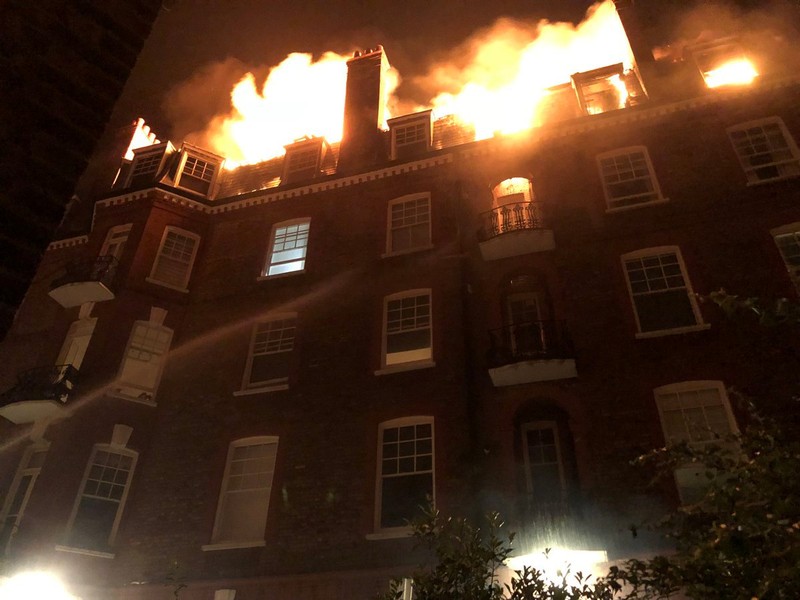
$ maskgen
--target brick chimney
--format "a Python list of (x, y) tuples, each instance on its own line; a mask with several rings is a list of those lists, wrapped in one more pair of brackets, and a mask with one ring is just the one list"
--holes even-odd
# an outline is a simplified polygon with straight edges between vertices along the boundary
[(384, 112), (385, 96), (384, 75), (389, 66), (382, 45), (362, 52), (357, 51), (347, 64), (348, 70), (345, 101), (343, 138), (341, 144), (338, 167), (338, 171), (355, 171), (386, 160), (386, 152), (381, 127), (385, 120)]

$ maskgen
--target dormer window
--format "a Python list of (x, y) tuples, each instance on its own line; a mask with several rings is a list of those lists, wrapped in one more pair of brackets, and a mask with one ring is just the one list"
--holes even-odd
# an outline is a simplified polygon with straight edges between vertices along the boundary
[(285, 147), (286, 151), (283, 174), (281, 180), (283, 184), (312, 179), (319, 174), (323, 150), (324, 138), (320, 137), (299, 140)]
[(223, 158), (196, 147), (184, 144), (181, 150), (182, 155), (175, 183), (177, 187), (208, 196), (214, 182), (222, 166)]
[(392, 160), (411, 158), (428, 152), (431, 148), (432, 134), (432, 110), (427, 110), (414, 114), (395, 118), (388, 121), (391, 138), (391, 156)]
[(127, 182), (125, 187), (138, 187), (146, 184), (153, 183), (156, 176), (162, 170), (167, 156), (176, 150), (169, 141), (164, 143), (156, 145), (144, 147), (133, 151), (134, 157), (130, 169)]
[(708, 88), (713, 88), (730, 85), (745, 85), (751, 83), (758, 74), (753, 64), (748, 58), (742, 46), (736, 38), (728, 37), (698, 44), (688, 48)]
[(622, 62), (617, 64), (573, 75), (572, 79), (581, 109), (585, 114), (590, 115), (598, 114), (626, 107), (629, 94), (625, 81)]

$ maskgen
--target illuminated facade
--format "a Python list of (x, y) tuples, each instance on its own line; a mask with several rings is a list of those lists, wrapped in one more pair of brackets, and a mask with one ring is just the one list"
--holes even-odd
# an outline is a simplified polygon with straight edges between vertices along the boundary
[[(379, 97), (383, 50), (378, 47), (351, 60), (343, 143), (311, 138), (290, 145), (284, 158), (226, 171), (223, 157), (189, 144), (155, 143), (135, 150), (108, 193), (98, 199), (86, 235), (52, 242), (3, 349), (1, 413), (6, 446), (0, 460), (4, 498), (1, 542), (12, 563), (61, 572), (83, 598), (170, 598), (179, 584), (181, 599), (367, 598), (382, 590), (388, 577), (409, 574), (417, 558), (405, 522), (429, 496), (444, 513), (472, 514), (498, 509), (520, 533), (520, 554), (548, 546), (604, 552), (611, 559), (651, 550), (619, 532), (654, 509), (698, 493), (696, 474), (687, 468), (676, 472), (676, 485), (650, 491), (628, 461), (650, 448), (683, 441), (700, 444), (737, 428), (737, 411), (726, 391), (731, 386), (765, 399), (789, 394), (798, 369), (797, 340), (724, 318), (696, 296), (724, 287), (735, 294), (796, 297), (800, 264), (800, 116), (796, 109), (800, 80), (765, 71), (748, 86), (703, 87), (714, 54), (665, 66), (640, 53), (635, 71), (622, 72), (620, 66), (575, 75), (571, 84), (554, 91), (552, 121), (524, 134), (472, 142), (469, 130), (425, 112), (394, 118), (382, 132)], [(693, 79), (701, 91), (678, 99), (670, 81)]]

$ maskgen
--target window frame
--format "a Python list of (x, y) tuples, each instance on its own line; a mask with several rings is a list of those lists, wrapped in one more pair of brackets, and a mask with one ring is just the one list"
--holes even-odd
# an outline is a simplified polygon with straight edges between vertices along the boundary
[[(664, 385), (654, 388), (653, 393), (662, 433), (666, 446), (671, 446), (664, 418), (665, 411), (662, 398), (666, 395), (677, 394), (707, 390), (716, 390), (729, 427), (729, 435), (735, 435), (740, 432), (723, 382), (719, 380), (691, 380)], [(688, 504), (692, 502), (692, 492), (709, 481), (703, 477), (706, 468), (701, 464), (690, 463), (676, 467), (674, 471), (674, 479), (677, 490), (683, 504)], [(700, 448), (716, 443), (713, 439), (703, 441), (693, 441), (685, 442), (691, 447)], [(693, 485), (687, 482), (691, 478), (702, 485)]]
[[(194, 147), (188, 149), (185, 144), (181, 151), (181, 157), (176, 171), (175, 186), (185, 191), (207, 197), (211, 197), (217, 180), (223, 165), (224, 159), (216, 155), (211, 154)], [(184, 175), (208, 183), (208, 189), (205, 191), (200, 191), (182, 184)], [(190, 159), (205, 163), (202, 176), (198, 176), (193, 173), (186, 173), (186, 166)], [(208, 167), (213, 168), (210, 178), (203, 176)]]
[(29, 445), (24, 451), (11, 484), (8, 489), (0, 514), (0, 532), (5, 529), (7, 519), (24, 477), (29, 475), (31, 479), (25, 490), (24, 495), (14, 517), (15, 519), (12, 529), (4, 546), (0, 548), (0, 556), (8, 555), (11, 545), (23, 519), (29, 501), (41, 472), (42, 466), (33, 467), (29, 464), (33, 455), (39, 452), (44, 452), (45, 456), (42, 462), (46, 461), (50, 445), (50, 441), (40, 440)]
[[(303, 182), (307, 182), (317, 178), (320, 174), (323, 156), (324, 138), (320, 137), (311, 137), (313, 138), (298, 141), (285, 146), (285, 151), (281, 175), (281, 185), (286, 185)], [(308, 157), (313, 158), (313, 162), (309, 161), (305, 166), (298, 167), (295, 163), (299, 157)]]
[[(168, 225), (165, 228), (151, 268), (150, 274), (146, 279), (148, 282), (184, 293), (188, 293), (188, 284), (192, 274), (193, 268), (201, 241), (201, 236), (193, 232), (174, 226)], [(159, 280), (155, 276), (158, 265), (168, 237), (169, 233), (175, 233), (184, 237), (194, 240), (191, 256), (186, 266), (186, 271), (182, 280), (181, 285), (177, 285)]]
[[(668, 335), (675, 335), (684, 333), (709, 329), (710, 325), (704, 322), (696, 298), (679, 246), (660, 246), (641, 249), (626, 253), (621, 255), (620, 261), (637, 330), (636, 339), (643, 339)], [(656, 256), (670, 253), (676, 256), (683, 280), (685, 289), (695, 321), (694, 325), (689, 325), (649, 331), (642, 330), (635, 296), (644, 294), (634, 294), (626, 265), (627, 260)], [(666, 288), (667, 290), (680, 288)]]
[[(432, 288), (418, 288), (410, 290), (406, 290), (385, 296), (383, 300), (382, 321), (381, 368), (374, 374), (381, 375), (397, 372), (435, 367), (434, 354), (433, 301)], [(429, 357), (401, 362), (387, 362), (388, 355), (387, 351), (388, 341), (388, 310), (390, 302), (418, 296), (428, 295), (429, 313), (428, 329), (429, 333)], [(414, 350), (421, 350), (421, 347)]]
[(398, 429), (405, 426), (430, 424), (431, 430), (431, 469), (427, 471), (415, 471), (409, 475), (431, 472), (431, 500), (434, 507), (436, 506), (436, 444), (435, 421), (433, 415), (417, 415), (397, 418), (381, 422), (378, 426), (376, 466), (376, 477), (375, 500), (373, 527), (373, 534), (367, 535), (368, 539), (380, 539), (386, 537), (404, 537), (412, 534), (412, 526), (381, 527), (382, 516), (383, 484), (384, 476), (382, 470), (384, 437), (384, 431), (388, 429)]
[(787, 270), (790, 280), (793, 284), (798, 294), (800, 294), (800, 264), (793, 265), (788, 262), (787, 258), (777, 240), (778, 237), (789, 235), (795, 235), (798, 245), (800, 245), (800, 221), (791, 223), (770, 230), (776, 249), (781, 259)]
[[(126, 223), (128, 224), (114, 226), (110, 227), (107, 232), (105, 239), (98, 256), (112, 256), (120, 261), (123, 254), (132, 229), (132, 223)], [(113, 236), (122, 233), (126, 233), (124, 240), (121, 245), (121, 250), (117, 250), (114, 254), (109, 254), (109, 249), (110, 249)], [(120, 246), (118, 243), (116, 247)]]
[[(97, 453), (101, 451), (130, 457), (132, 459), (130, 468), (123, 493), (120, 499), (112, 526), (106, 543), (108, 550), (112, 548), (116, 537), (124, 509), (132, 483), (133, 477), (138, 459), (139, 453), (126, 447), (107, 443), (98, 443), (93, 446), (85, 468), (83, 476), (74, 501), (72, 510), (65, 529), (64, 539), (68, 541), (73, 529), (85, 488)], [(78, 553), (93, 554), (113, 559), (114, 555), (104, 550), (93, 548), (85, 548), (78, 546), (65, 545), (55, 547), (59, 550), (74, 551)]]
[[(596, 161), (605, 199), (607, 213), (618, 212), (661, 203), (669, 201), (662, 194), (660, 187), (647, 147), (642, 145), (619, 148), (596, 155)], [(653, 199), (618, 206), (614, 203), (629, 201), (637, 196), (613, 197), (606, 180), (606, 176), (602, 162), (611, 158), (622, 157), (628, 158), (635, 153), (642, 153), (648, 173), (648, 178), (654, 195)], [(644, 178), (634, 178), (623, 180), (626, 182), (642, 180)]]
[(255, 356), (254, 352), (259, 326), (281, 321), (294, 320), (294, 332), (291, 349), (265, 353), (265, 355), (278, 354), (289, 354), (295, 351), (297, 340), (297, 312), (292, 313), (282, 313), (271, 315), (268, 319), (254, 323), (251, 333), (248, 354), (242, 380), (241, 389), (233, 395), (246, 395), (274, 391), (280, 391), (289, 389), (289, 380), (290, 372), (287, 372), (286, 376), (253, 384), (250, 380)]
[[(157, 144), (152, 144), (133, 150), (134, 157), (131, 160), (130, 168), (126, 177), (124, 188), (129, 188), (133, 183), (133, 179), (141, 177), (152, 176), (150, 183), (155, 186), (155, 178), (164, 168), (168, 156), (170, 156), (176, 150), (168, 140)], [(156, 163), (156, 167), (140, 173), (136, 173), (137, 166), (142, 161), (155, 155), (160, 155), (159, 161)]]
[[(302, 274), (306, 272), (306, 263), (308, 259), (308, 252), (310, 245), (310, 231), (311, 217), (304, 217), (283, 221), (273, 224), (270, 235), (266, 258), (261, 273), (257, 280), (268, 280)], [(291, 226), (297, 224), (304, 224), (308, 225), (302, 260), (302, 268), (290, 271), (272, 274), (268, 273), (273, 266), (278, 266), (298, 262), (300, 259), (295, 259), (274, 263), (272, 258), (275, 254), (275, 248), (277, 233), (279, 229)]]
[[(391, 200), (387, 205), (386, 251), (381, 257), (387, 257), (412, 253), (430, 249), (434, 247), (432, 241), (432, 204), (430, 191), (418, 193), (408, 194)], [(393, 215), (392, 211), (394, 206), (415, 202), (422, 199), (427, 200), (427, 243), (398, 250), (393, 249), (395, 239), (394, 232), (401, 229), (415, 227), (422, 223), (415, 223), (409, 226), (393, 227)]]
[[(274, 490), (275, 479), (278, 463), (278, 456), (279, 436), (253, 436), (234, 440), (229, 443), (225, 466), (220, 484), (220, 489), (211, 536), (210, 543), (201, 547), (202, 551), (218, 550), (266, 546), (266, 527), (269, 517), (269, 507)], [(227, 492), (228, 481), (231, 474), (231, 466), (234, 454), (234, 448), (249, 446), (266, 445), (275, 444), (275, 460), (272, 466), (272, 475), (266, 500), (264, 528), (261, 532), (261, 538), (249, 540), (219, 540), (221, 521), (224, 511), (224, 502)]]
[(522, 438), (523, 461), (525, 470), (526, 490), (532, 500), (535, 488), (530, 467), (531, 465), (529, 451), (529, 446), (527, 442), (527, 435), (529, 431), (549, 429), (553, 431), (559, 476), (560, 494), (560, 504), (565, 503), (567, 495), (567, 485), (566, 474), (564, 466), (564, 455), (561, 446), (560, 432), (557, 420), (536, 420), (523, 423), (520, 427)]
[[(407, 115), (399, 116), (386, 121), (390, 131), (390, 160), (421, 158), (426, 153), (431, 151), (433, 139), (433, 127), (432, 110), (431, 109)], [(398, 131), (414, 128), (421, 128), (423, 132), (423, 140), (416, 139), (412, 142), (398, 145), (397, 138)], [(418, 156), (415, 155), (403, 156), (403, 147), (411, 147), (420, 142), (424, 142), (424, 150), (420, 152)]]
[[(163, 321), (156, 321), (152, 320), (137, 320), (133, 323), (114, 382), (111, 387), (124, 384), (116, 390), (109, 393), (113, 396), (140, 403), (156, 406), (155, 398), (165, 368), (166, 360), (169, 354), (174, 334), (174, 330), (163, 325)], [(133, 382), (122, 379), (128, 354), (131, 349), (136, 329), (140, 326), (145, 326), (151, 329), (157, 329), (169, 333), (164, 352), (160, 356), (158, 367), (158, 372), (155, 377), (155, 382), (152, 389), (142, 387)], [(143, 390), (141, 395), (135, 397), (121, 392), (123, 387)], [(149, 394), (150, 399), (143, 399), (142, 396)]]
[[(787, 128), (782, 118), (774, 116), (738, 123), (727, 128), (726, 132), (734, 152), (747, 180), (747, 186), (763, 184), (800, 177), (800, 151), (794, 138)], [(734, 132), (747, 130), (754, 127), (762, 127), (768, 125), (777, 125), (781, 133), (791, 158), (783, 161), (775, 161), (755, 167), (745, 162), (745, 157), (739, 151), (732, 137)], [(794, 165), (797, 172), (762, 179), (756, 174), (757, 170), (772, 166), (778, 167)], [(777, 150), (770, 147), (768, 152), (772, 154)]]

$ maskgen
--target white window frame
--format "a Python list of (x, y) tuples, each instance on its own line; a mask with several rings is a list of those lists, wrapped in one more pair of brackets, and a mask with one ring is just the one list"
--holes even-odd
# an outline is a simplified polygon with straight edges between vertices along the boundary
[[(175, 186), (188, 192), (208, 197), (212, 196), (216, 182), (223, 167), (224, 161), (223, 157), (212, 153), (191, 144), (184, 143), (181, 147), (178, 168), (176, 169)], [(208, 188), (205, 192), (196, 190), (181, 183), (184, 175), (195, 178), (208, 183)], [(186, 172), (186, 166), (190, 160), (205, 163), (199, 175), (193, 172), (189, 173)]]
[(771, 230), (770, 232), (776, 245), (779, 254), (783, 262), (787, 269), (789, 276), (799, 295), (800, 293), (800, 264), (794, 265), (789, 262), (778, 242), (778, 237), (793, 235), (797, 244), (800, 246), (800, 220)]
[[(678, 334), (708, 329), (711, 325), (704, 323), (679, 246), (662, 246), (642, 249), (621, 255), (621, 264), (637, 328), (636, 338), (640, 339)], [(640, 320), (636, 303), (635, 296), (644, 295), (640, 293), (634, 294), (626, 265), (628, 260), (659, 256), (665, 254), (672, 254), (676, 256), (684, 283), (683, 289), (685, 289), (696, 324), (652, 331), (642, 331)], [(663, 291), (673, 289), (681, 289), (677, 288), (667, 288)]]
[[(680, 382), (657, 387), (653, 391), (662, 431), (666, 445), (670, 447), (671, 444), (665, 418), (667, 410), (664, 406), (665, 396), (669, 395), (708, 390), (716, 391), (726, 416), (730, 434), (735, 435), (740, 433), (732, 411), (726, 389), (722, 381), (716, 380), (697, 380)], [(684, 504), (689, 503), (693, 500), (692, 496), (696, 494), (697, 489), (706, 487), (709, 481), (705, 476), (706, 468), (701, 464), (686, 464), (675, 469), (674, 474), (675, 483), (681, 500)], [(721, 443), (711, 439), (710, 440), (694, 441), (686, 442), (689, 446), (700, 449), (711, 444)]]
[[(89, 457), (79, 489), (65, 530), (64, 539), (68, 540), (71, 534), (89, 476), (96, 457), (99, 452), (107, 452), (132, 458), (130, 468), (123, 492), (119, 501), (115, 517), (107, 541), (108, 549), (113, 546), (130, 489), (138, 458), (138, 453), (123, 446), (112, 444), (95, 444)], [(70, 551), (109, 558), (114, 558), (113, 554), (99, 549), (87, 548), (65, 545), (58, 545), (55, 549), (65, 551)]]
[[(419, 143), (420, 141), (424, 142), (426, 152), (431, 150), (433, 134), (432, 113), (431, 109), (420, 112), (391, 119), (387, 121), (390, 131), (390, 159), (394, 160), (398, 159), (403, 147), (413, 145)], [(398, 140), (398, 133), (412, 128), (422, 130), (423, 138), (417, 137), (410, 142), (404, 143)]]
[[(306, 272), (306, 262), (308, 258), (308, 249), (310, 245), (310, 229), (311, 217), (306, 217), (279, 222), (274, 224), (271, 231), (268, 251), (263, 270), (259, 280), (272, 279), (300, 274)], [(296, 247), (293, 249), (303, 248), (302, 257), (274, 262), (274, 258), (276, 254), (276, 244), (278, 231), (294, 225), (303, 225), (307, 225), (305, 236), (305, 244), (301, 247)], [(293, 270), (271, 274), (270, 272), (273, 268), (303, 261), (301, 267)], [(278, 252), (285, 251), (280, 249)]]
[(42, 467), (30, 467), (30, 461), (34, 454), (42, 452), (46, 454), (49, 450), (49, 442), (42, 440), (28, 446), (24, 452), (6, 496), (2, 511), (0, 511), (0, 531), (5, 527), (5, 522), (8, 517), (24, 477), (31, 476), (21, 502), (14, 516), (15, 520), (4, 547), (0, 547), (0, 556), (7, 555), (24, 516), (27, 505), (34, 489)]
[[(383, 496), (383, 484), (384, 476), (382, 468), (383, 462), (384, 431), (388, 429), (398, 429), (405, 426), (430, 425), (431, 431), (431, 469), (416, 471), (396, 476), (401, 477), (408, 475), (431, 473), (431, 499), (435, 508), (436, 504), (436, 439), (434, 423), (434, 416), (425, 416), (416, 416), (404, 417), (381, 422), (378, 427), (376, 481), (374, 524), (374, 533), (366, 537), (370, 539), (379, 539), (387, 537), (404, 537), (411, 534), (411, 527), (407, 526), (389, 527), (381, 527), (382, 516), (381, 511)], [(415, 451), (414, 457), (418, 456)]]
[[(210, 543), (201, 547), (203, 551), (219, 550), (254, 547), (262, 547), (266, 545), (265, 536), (265, 529), (269, 516), (269, 506), (274, 487), (279, 440), (278, 436), (253, 436), (232, 441), (229, 445), (223, 477), (220, 485), (220, 489)], [(272, 475), (266, 498), (264, 526), (258, 533), (260, 537), (243, 540), (219, 540), (221, 521), (224, 514), (227, 488), (229, 481), (235, 448), (248, 446), (265, 445), (275, 444), (275, 461), (272, 465)]]
[[(132, 228), (132, 223), (121, 225), (111, 227), (108, 231), (99, 255), (100, 257), (109, 256), (114, 256), (118, 262), (121, 258), (123, 253)], [(114, 237), (120, 234), (125, 234), (121, 244), (118, 240), (114, 240)], [(112, 241), (116, 241), (114, 253), (108, 254), (111, 247)]]
[[(407, 290), (390, 295), (384, 297), (383, 307), (382, 330), (381, 369), (375, 372), (377, 376), (396, 372), (428, 368), (436, 365), (433, 359), (434, 354), (433, 301), (431, 288), (421, 288), (419, 289)], [(428, 318), (429, 342), (427, 355), (416, 359), (402, 360), (389, 360), (390, 356), (387, 351), (389, 334), (388, 327), (388, 312), (390, 303), (394, 301), (427, 295), (429, 310)], [(405, 352), (413, 352), (424, 351), (426, 348), (418, 348)], [(410, 331), (418, 328), (410, 328), (401, 331)]]
[(259, 333), (259, 327), (282, 321), (294, 320), (294, 332), (290, 348), (285, 348), (270, 352), (265, 352), (259, 355), (287, 354), (294, 352), (297, 336), (297, 313), (281, 313), (283, 314), (270, 315), (269, 319), (254, 324), (251, 334), (248, 356), (243, 377), (240, 391), (233, 393), (237, 396), (255, 394), (265, 392), (288, 390), (289, 373), (284, 377), (255, 383), (251, 382), (252, 369), (255, 356), (255, 346)]
[[(163, 326), (163, 316), (161, 319), (139, 320), (134, 322), (121, 360), (116, 379), (112, 385), (111, 395), (128, 400), (153, 406), (157, 405), (154, 399), (159, 386), (169, 352), (174, 331), (170, 328)], [(168, 338), (163, 352), (160, 356), (155, 382), (151, 389), (135, 382), (123, 380), (127, 357), (132, 347), (133, 341), (138, 327), (145, 327), (149, 329), (156, 329), (167, 334)], [(141, 391), (141, 393), (135, 396), (127, 393), (123, 390)]]
[[(426, 192), (405, 195), (394, 199), (389, 202), (387, 208), (387, 239), (386, 252), (383, 257), (406, 254), (433, 248), (431, 223), (432, 219), (432, 206), (430, 193)], [(412, 223), (411, 225), (401, 225), (394, 228), (393, 217), (393, 208), (398, 205), (415, 204), (420, 200), (425, 200), (427, 204), (427, 214), (426, 221)], [(395, 237), (395, 231), (417, 227), (423, 224), (427, 224), (427, 242), (418, 245), (396, 250), (394, 249)]]
[[(596, 160), (606, 202), (606, 212), (617, 212), (665, 202), (669, 200), (662, 196), (659, 184), (646, 146), (632, 146), (617, 149), (597, 155)], [(622, 156), (630, 167), (628, 171), (632, 176), (613, 183), (625, 183), (635, 181), (648, 181), (652, 191), (647, 194), (638, 194), (616, 197), (612, 193), (608, 183), (609, 176), (622, 174), (616, 167), (613, 173), (604, 169), (603, 162), (612, 159), (622, 158)], [(642, 154), (648, 176), (635, 176), (632, 172), (631, 157), (637, 154)], [(644, 197), (644, 200), (636, 201), (640, 197)]]
[[(125, 184), (126, 188), (130, 186), (134, 177), (153, 175), (153, 179), (163, 169), (166, 158), (175, 150), (171, 143), (167, 141), (160, 144), (144, 146), (140, 149), (134, 150), (134, 154)], [(137, 167), (141, 161), (160, 154), (160, 158), (156, 165), (155, 169), (150, 169), (140, 173), (136, 173)]]
[(526, 482), (528, 494), (533, 497), (535, 487), (530, 469), (531, 465), (527, 435), (529, 431), (543, 430), (548, 429), (553, 431), (556, 451), (556, 458), (559, 472), (560, 500), (561, 503), (565, 502), (567, 489), (564, 465), (558, 423), (552, 420), (543, 420), (539, 421), (533, 421), (524, 423), (521, 428), (523, 453)]
[[(727, 128), (727, 132), (735, 153), (747, 179), (747, 185), (757, 185), (800, 176), (800, 151), (793, 137), (788, 130), (780, 117), (774, 116), (740, 123)], [(782, 160), (776, 160), (762, 165), (754, 166), (747, 161), (748, 156), (741, 153), (732, 136), (735, 133), (758, 127), (762, 129), (763, 138), (763, 127), (771, 125), (776, 125), (780, 131), (786, 148), (771, 148), (766, 152), (757, 153), (768, 155), (777, 152), (788, 152), (790, 156)], [(775, 177), (761, 178), (756, 171), (773, 166), (779, 170), (789, 171)]]
[[(146, 279), (148, 282), (185, 293), (188, 293), (188, 283), (191, 277), (194, 263), (200, 244), (201, 238), (198, 234), (175, 226), (166, 226), (160, 242), (159, 248), (152, 265), (150, 275)], [(168, 236), (171, 233), (182, 236), (186, 238), (194, 240), (194, 243), (189, 260), (185, 263), (186, 269), (181, 281), (177, 284), (160, 280), (156, 278), (156, 273)]]
[[(284, 156), (283, 169), (281, 179), (281, 184), (289, 184), (301, 181), (307, 181), (313, 179), (319, 175), (323, 156), (323, 138), (312, 138), (307, 140), (298, 141), (285, 147), (286, 152)], [(311, 172), (311, 176), (304, 176), (306, 172)]]

